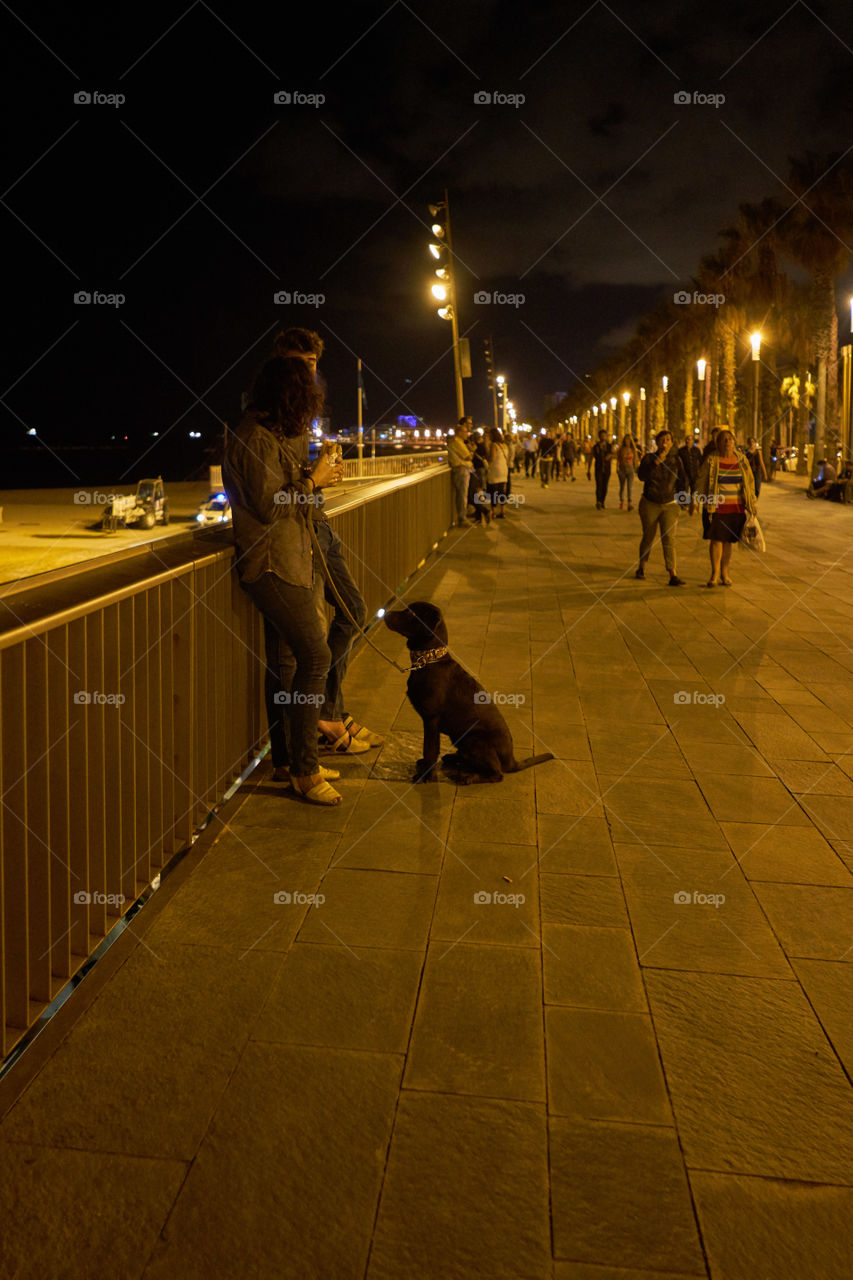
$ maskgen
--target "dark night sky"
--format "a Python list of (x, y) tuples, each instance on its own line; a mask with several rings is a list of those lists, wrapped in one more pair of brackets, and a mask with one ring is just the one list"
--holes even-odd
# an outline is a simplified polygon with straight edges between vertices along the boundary
[[(334, 425), (351, 425), (355, 414), (354, 357), (364, 358), (369, 422), (412, 411), (443, 427), (455, 418), (448, 324), (438, 320), (429, 297), (428, 204), (450, 189), (461, 328), (473, 340), (474, 374), (465, 397), (477, 420), (489, 413), (481, 340), (490, 333), (523, 417), (540, 414), (545, 393), (567, 387), (629, 337), (639, 316), (688, 280), (742, 201), (779, 193), (792, 153), (845, 151), (852, 137), (853, 16), (846, 4), (758, 3), (564, 4), (354, 4), (334, 20), (322, 10), (197, 3), (158, 14), (94, 4), (81, 11), (16, 8), (28, 27), (4, 10), (4, 40), (12, 59), (2, 88), (8, 131), (3, 218), (9, 335), (2, 374), (4, 439), (17, 446), (31, 425), (50, 443), (104, 440), (117, 431), (130, 437), (133, 466), (157, 429), (161, 442), (142, 468), (182, 478), (201, 453), (191, 429), (212, 440), (219, 420), (237, 418), (239, 397), (280, 322), (316, 327), (328, 342), (324, 364)], [(122, 307), (73, 305), (79, 289), (125, 294)], [(326, 295), (322, 307), (278, 307), (276, 290)], [(525, 295), (522, 307), (474, 305), (478, 289)], [(80, 90), (126, 95), (123, 106), (74, 104)], [(326, 95), (322, 106), (273, 103), (277, 90)], [(522, 106), (475, 103), (482, 91), (526, 95)], [(723, 105), (674, 103), (675, 93), (725, 94)]]

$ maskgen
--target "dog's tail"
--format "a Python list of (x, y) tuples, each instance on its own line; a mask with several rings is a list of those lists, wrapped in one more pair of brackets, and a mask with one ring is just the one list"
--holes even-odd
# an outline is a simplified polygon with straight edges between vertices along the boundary
[(520, 762), (514, 760), (514, 767), (504, 772), (518, 772), (550, 760), (554, 758), (553, 753), (539, 754), (541, 755), (532, 756)]

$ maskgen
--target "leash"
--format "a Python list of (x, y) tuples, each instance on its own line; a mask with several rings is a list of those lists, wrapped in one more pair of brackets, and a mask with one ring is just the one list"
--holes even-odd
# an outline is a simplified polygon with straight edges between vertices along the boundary
[(309, 517), (309, 532), (314, 552), (319, 558), (325, 580), (343, 611), (360, 636), (373, 648), (376, 653), (402, 673), (409, 674), (413, 667), (404, 667), (384, 653), (372, 640), (366, 628), (362, 628), (352, 614), (337, 588), (330, 572), (318, 540), (313, 517)]

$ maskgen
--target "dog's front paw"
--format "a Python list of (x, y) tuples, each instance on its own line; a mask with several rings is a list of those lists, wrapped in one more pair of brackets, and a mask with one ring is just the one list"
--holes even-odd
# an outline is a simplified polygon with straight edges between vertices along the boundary
[(435, 782), (438, 780), (436, 774), (436, 762), (429, 763), (423, 759), (419, 759), (416, 765), (413, 780), (416, 783)]

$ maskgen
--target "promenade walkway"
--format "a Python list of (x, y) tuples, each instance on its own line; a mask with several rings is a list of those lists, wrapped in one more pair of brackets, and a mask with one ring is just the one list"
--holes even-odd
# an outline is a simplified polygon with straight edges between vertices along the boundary
[[(350, 708), (389, 739), (379, 754), (345, 763), (340, 809), (313, 810), (274, 785), (263, 763), (0, 1087), (0, 1275), (18, 1280), (315, 1278), (319, 1280), (688, 1280), (850, 1280), (853, 1253), (853, 509), (806, 502), (795, 477), (782, 477), (761, 495), (768, 554), (734, 553), (732, 589), (706, 590), (707, 558), (697, 518), (679, 528), (680, 588), (670, 588), (657, 550), (642, 583), (633, 579), (640, 526), (635, 512), (597, 511), (584, 475), (575, 483), (514, 482), (525, 501), (501, 526), (450, 533), (409, 590), (445, 609), (453, 652), (504, 704), (520, 756), (550, 749), (558, 759), (489, 787), (410, 786), (420, 724), (405, 699), (405, 678), (368, 649), (351, 667)], [(377, 642), (402, 659), (402, 642), (383, 629)]]

